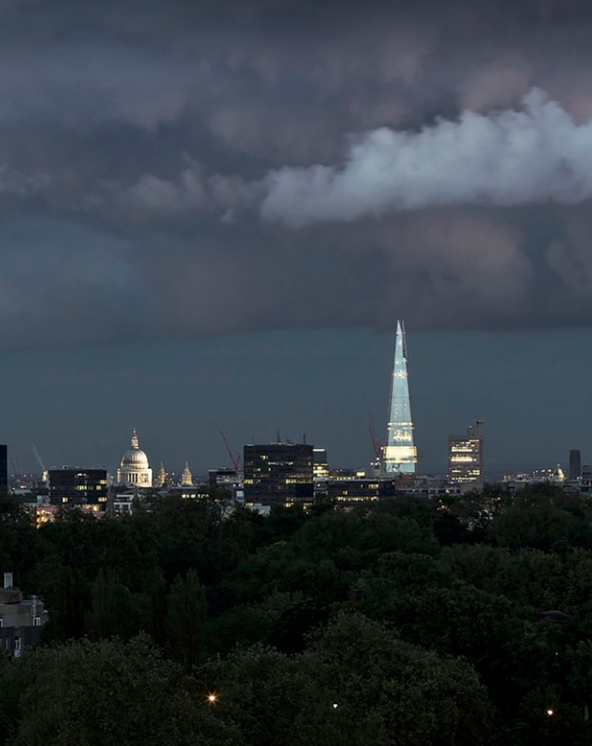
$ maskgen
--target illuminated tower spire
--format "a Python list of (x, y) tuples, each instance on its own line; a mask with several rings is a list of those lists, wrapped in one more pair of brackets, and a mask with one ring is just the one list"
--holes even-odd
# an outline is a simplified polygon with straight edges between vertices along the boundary
[(389, 418), (387, 432), (387, 444), (384, 449), (384, 466), (386, 473), (399, 472), (405, 474), (415, 474), (417, 465), (417, 451), (414, 444), (413, 425), (411, 414), (407, 365), (407, 352), (406, 348), (404, 324), (398, 321), (396, 334), (394, 364), (391, 388)]
[(184, 470), (182, 474), (182, 478), (181, 483), (182, 486), (192, 486), (193, 482), (192, 474), (186, 461)]

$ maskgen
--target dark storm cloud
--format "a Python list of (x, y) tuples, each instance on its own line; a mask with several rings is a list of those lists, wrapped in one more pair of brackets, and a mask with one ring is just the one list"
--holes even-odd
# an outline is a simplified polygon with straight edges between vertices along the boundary
[(592, 321), (592, 261), (588, 238), (592, 229), (592, 15), (585, 2), (559, 1), (408, 3), (265, 0), (258, 2), (137, 2), (89, 4), (54, 0), (0, 0), (0, 342), (5, 345), (205, 334), (275, 328), (304, 328), (343, 325), (388, 328), (399, 314), (418, 328), (574, 325)]

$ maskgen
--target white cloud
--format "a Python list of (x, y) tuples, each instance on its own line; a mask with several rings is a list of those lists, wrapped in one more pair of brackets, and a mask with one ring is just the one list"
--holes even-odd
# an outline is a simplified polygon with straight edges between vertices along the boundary
[(267, 179), (268, 192), (261, 206), (262, 217), (282, 221), (295, 227), (328, 220), (352, 221), (367, 216), (378, 216), (390, 211), (414, 210), (437, 206), (481, 205), (505, 206), (544, 202), (575, 203), (592, 198), (592, 120), (578, 125), (558, 103), (547, 100), (543, 92), (534, 89), (524, 98), (522, 110), (495, 111), (485, 115), (466, 110), (457, 121), (441, 120), (416, 132), (394, 130), (384, 127), (364, 135), (349, 149), (343, 166), (287, 167), (269, 172)]

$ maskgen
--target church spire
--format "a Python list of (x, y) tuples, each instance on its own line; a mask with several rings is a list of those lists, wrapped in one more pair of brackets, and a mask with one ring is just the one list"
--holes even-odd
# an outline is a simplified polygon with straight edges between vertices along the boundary
[(181, 483), (182, 486), (193, 486), (193, 477), (188, 465), (188, 462), (186, 461), (184, 470), (182, 474), (182, 478)]
[(131, 447), (134, 449), (139, 449), (139, 441), (136, 429), (134, 426), (131, 441)]

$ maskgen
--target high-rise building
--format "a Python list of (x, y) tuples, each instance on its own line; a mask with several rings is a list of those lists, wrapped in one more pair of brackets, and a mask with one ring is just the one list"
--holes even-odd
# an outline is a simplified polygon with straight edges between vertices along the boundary
[(387, 431), (387, 443), (383, 450), (384, 470), (388, 473), (414, 474), (417, 469), (417, 450), (414, 443), (414, 429), (411, 414), (406, 343), (404, 325), (398, 320), (396, 334), (394, 363), (391, 387), (389, 417)]
[(0, 487), (6, 487), (8, 483), (8, 476), (7, 453), (7, 445), (0, 444)]
[(82, 469), (78, 467), (65, 467), (61, 469), (49, 469), (48, 474), (48, 487), (50, 504), (55, 506), (70, 507), (87, 507), (101, 510), (105, 510), (107, 499), (107, 474), (105, 469)]
[(483, 421), (478, 421), (473, 425), (469, 425), (466, 435), (448, 435), (448, 477), (451, 482), (464, 483), (482, 483), (484, 475), (484, 454)]
[(288, 505), (311, 502), (314, 496), (313, 461), (313, 446), (308, 444), (278, 443), (266, 445), (245, 445), (243, 458), (244, 470), (244, 496), (246, 504), (276, 504)]
[(329, 475), (329, 471), (326, 448), (313, 448), (313, 475), (315, 482), (328, 479)]
[(578, 480), (581, 476), (582, 471), (581, 460), (581, 455), (580, 450), (570, 450), (569, 459), (569, 477), (570, 481), (574, 481)]

